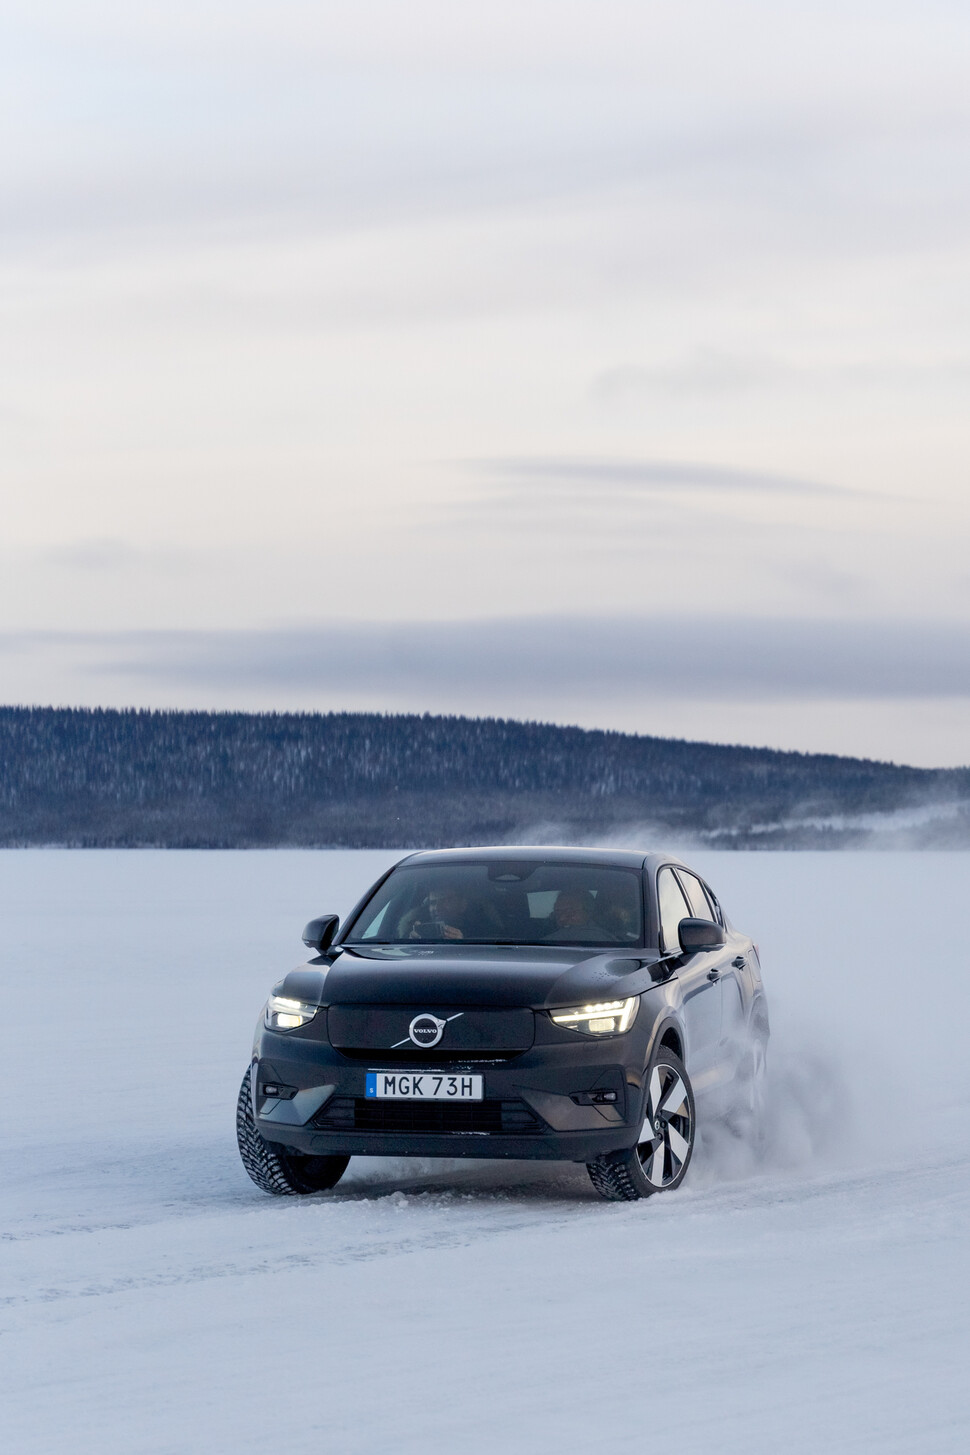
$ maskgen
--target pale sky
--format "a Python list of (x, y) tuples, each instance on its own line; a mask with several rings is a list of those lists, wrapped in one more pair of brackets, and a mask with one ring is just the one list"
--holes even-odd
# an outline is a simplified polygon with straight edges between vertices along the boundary
[(0, 701), (71, 704), (464, 711), (945, 765), (970, 760), (970, 10), (949, 0), (907, 4), (543, 0), (539, 3), (110, 3), (1, 3), (0, 452)]

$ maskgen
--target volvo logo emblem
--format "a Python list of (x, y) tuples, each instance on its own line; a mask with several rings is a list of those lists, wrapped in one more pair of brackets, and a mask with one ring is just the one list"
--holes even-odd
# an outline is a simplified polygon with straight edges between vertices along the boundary
[(449, 1022), (462, 1017), (464, 1013), (459, 1012), (445, 1019), (440, 1018), (430, 1013), (421, 1013), (411, 1020), (408, 1030), (408, 1036), (403, 1040), (396, 1043), (391, 1049), (395, 1049), (405, 1044), (407, 1040), (421, 1049), (429, 1049), (435, 1047), (441, 1041), (445, 1027)]
[(408, 1032), (409, 1037), (416, 1046), (423, 1048), (430, 1048), (435, 1046), (441, 1041), (446, 1021), (428, 1013), (424, 1013), (415, 1017), (409, 1025)]

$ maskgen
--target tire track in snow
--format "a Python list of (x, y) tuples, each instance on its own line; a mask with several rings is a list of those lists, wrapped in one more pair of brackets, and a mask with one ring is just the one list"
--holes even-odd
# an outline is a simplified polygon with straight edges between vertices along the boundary
[[(546, 1236), (596, 1223), (611, 1228), (639, 1220), (647, 1230), (662, 1234), (673, 1223), (713, 1219), (723, 1222), (725, 1215), (761, 1212), (845, 1200), (868, 1229), (873, 1230), (872, 1214), (862, 1212), (872, 1203), (895, 1202), (901, 1192), (917, 1200), (922, 1220), (938, 1205), (965, 1197), (970, 1158), (940, 1159), (917, 1170), (883, 1168), (777, 1185), (764, 1177), (694, 1190), (688, 1187), (668, 1197), (635, 1204), (561, 1204), (552, 1215), (547, 1201), (532, 1210), (496, 1190), (469, 1191), (385, 1190), (337, 1199), (329, 1194), (291, 1204), (267, 1202), (264, 1211), (271, 1219), (276, 1241), (286, 1241), (287, 1235), (327, 1232), (328, 1216), (322, 1229), (310, 1224), (298, 1229), (285, 1225), (324, 1212), (341, 1217), (343, 1210), (361, 1206), (384, 1218), (390, 1209), (434, 1222), (432, 1226), (391, 1236), (373, 1223), (318, 1249), (293, 1246), (281, 1256), (268, 1259), (260, 1248), (249, 1260), (238, 1258), (239, 1239), (213, 1229), (220, 1241), (232, 1244), (237, 1255), (229, 1261), (209, 1260), (178, 1268), (137, 1271), (110, 1278), (40, 1286), (33, 1291), (0, 1296), (1, 1309), (110, 1297), (140, 1290), (197, 1284), (216, 1280), (256, 1277), (409, 1256), (429, 1251), (463, 1248), (539, 1230)], [(79, 1237), (146, 1231), (145, 1224), (78, 1228)], [(253, 1217), (263, 1221), (259, 1208), (246, 1211), (244, 1235), (251, 1230)], [(199, 1218), (193, 1231), (205, 1236), (208, 1219)], [(153, 1225), (162, 1229), (171, 1219)]]

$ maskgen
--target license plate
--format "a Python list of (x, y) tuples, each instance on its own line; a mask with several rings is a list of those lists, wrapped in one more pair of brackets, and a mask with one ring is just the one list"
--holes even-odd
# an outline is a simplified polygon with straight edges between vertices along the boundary
[(366, 1076), (366, 1097), (373, 1099), (419, 1099), (453, 1101), (475, 1101), (483, 1099), (483, 1076), (471, 1074), (409, 1073), (393, 1072), (369, 1072)]

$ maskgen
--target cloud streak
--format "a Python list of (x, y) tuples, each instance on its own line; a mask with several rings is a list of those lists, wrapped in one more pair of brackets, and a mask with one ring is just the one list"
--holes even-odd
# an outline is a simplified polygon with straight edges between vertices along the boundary
[(637, 494), (698, 491), (840, 498), (872, 498), (871, 493), (780, 473), (762, 472), (703, 463), (645, 459), (551, 457), (496, 458), (462, 462), (465, 468), (480, 476), (503, 482), (553, 487), (564, 484), (606, 488)]
[(169, 572), (185, 571), (192, 562), (192, 553), (185, 549), (153, 547), (144, 550), (116, 536), (84, 539), (43, 552), (41, 559), (57, 567), (100, 575), (135, 571), (158, 570)]
[(380, 696), (390, 711), (405, 698), (439, 706), (450, 693), (528, 691), (536, 704), (569, 696), (587, 704), (599, 692), (616, 701), (668, 696), (708, 702), (823, 698), (838, 700), (970, 697), (970, 626), (954, 622), (729, 619), (708, 617), (514, 618), (459, 622), (349, 622), (275, 630), (85, 633), (9, 633), (0, 638), (0, 652), (51, 652), (86, 661), (90, 672), (111, 673), (137, 683), (181, 689), (209, 686), (243, 692), (256, 688), (330, 687), (344, 702)]
[(595, 374), (588, 392), (593, 403), (603, 406), (635, 405), (653, 399), (667, 403), (737, 401), (743, 397), (765, 392), (808, 395), (816, 397), (849, 391), (863, 399), (882, 392), (936, 394), (942, 390), (964, 389), (970, 376), (970, 360), (954, 356), (924, 362), (886, 360), (795, 362), (779, 357), (733, 354), (713, 349), (700, 349), (686, 359), (648, 366), (623, 363)]

